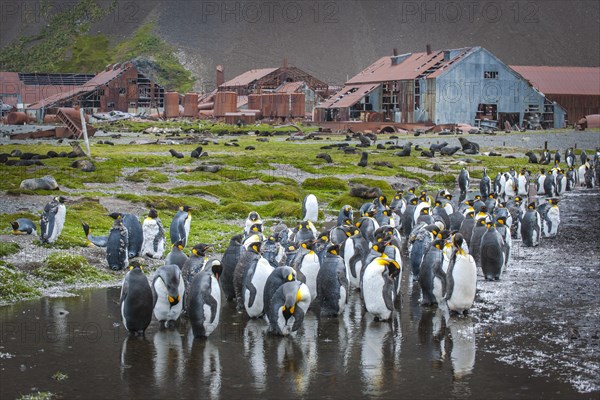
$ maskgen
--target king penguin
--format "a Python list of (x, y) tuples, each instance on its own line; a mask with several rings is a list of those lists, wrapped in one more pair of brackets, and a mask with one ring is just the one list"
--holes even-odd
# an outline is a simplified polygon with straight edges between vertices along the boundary
[(25, 218), (19, 218), (14, 221), (10, 222), (10, 224), (13, 230), (13, 234), (17, 235), (28, 234), (37, 235), (37, 228), (35, 223), (29, 219)]
[(238, 263), (243, 250), (243, 234), (238, 234), (231, 237), (227, 248), (224, 253), (221, 261), (223, 270), (220, 280), (221, 287), (227, 301), (232, 301), (235, 297), (235, 293), (233, 283), (235, 269)]
[(107, 249), (106, 252), (106, 257), (109, 267), (114, 270), (121, 270), (127, 266), (129, 262), (129, 252), (128, 254), (129, 236), (128, 230), (123, 223), (121, 213), (115, 213), (114, 217), (115, 217), (113, 225), (109, 233), (106, 244)]
[(540, 245), (541, 227), (541, 218), (536, 208), (535, 202), (533, 202), (528, 205), (528, 209), (523, 216), (521, 224), (521, 234), (523, 245), (527, 247), (534, 247)]
[(265, 310), (265, 317), (268, 323), (268, 307), (271, 303), (271, 300), (274, 294), (280, 286), (287, 282), (290, 282), (296, 280), (296, 271), (292, 268), (288, 266), (282, 266), (274, 269), (273, 271), (266, 280), (263, 292), (263, 302)]
[(559, 200), (558, 198), (551, 198), (546, 201), (548, 202), (543, 204), (538, 208), (542, 222), (542, 237), (546, 237), (551, 238), (556, 237), (558, 230), (560, 222), (560, 211), (558, 206)]
[(467, 314), (473, 304), (476, 292), (477, 270), (473, 257), (465, 252), (462, 247), (463, 237), (459, 234), (455, 234), (453, 241), (454, 248), (450, 260), (446, 274), (446, 289), (445, 298), (448, 308), (451, 312)]
[(374, 316), (376, 320), (385, 321), (390, 319), (393, 311), (396, 294), (394, 286), (395, 275), (400, 274), (400, 265), (395, 261), (384, 255), (376, 258), (365, 268), (362, 285), (364, 304), (368, 312)]
[(192, 207), (185, 205), (180, 207), (179, 211), (174, 216), (170, 226), (170, 238), (172, 245), (181, 240), (183, 247), (186, 247), (189, 235), (192, 217), (191, 213)]
[(307, 220), (316, 223), (318, 219), (318, 202), (316, 196), (313, 194), (307, 194), (303, 200), (302, 207), (302, 220)]
[(128, 246), (127, 244), (128, 257), (131, 259), (136, 257), (140, 255), (143, 242), (143, 231), (141, 223), (139, 221), (138, 217), (133, 214), (127, 213), (120, 213), (114, 212), (108, 215), (114, 219), (121, 218), (123, 226), (127, 227), (128, 235)]
[(421, 306), (430, 306), (437, 303), (436, 299), (433, 292), (434, 288), (434, 277), (435, 271), (441, 269), (443, 260), (443, 255), (442, 251), (444, 246), (444, 240), (440, 239), (436, 239), (431, 243), (426, 252), (421, 263), (418, 280), (421, 288), (422, 296)]
[(255, 264), (261, 256), (261, 250), (262, 242), (259, 235), (252, 235), (243, 244), (244, 251), (243, 251), (235, 268), (233, 278), (233, 282), (234, 296), (236, 300), (236, 308), (238, 312), (242, 312), (245, 309), (243, 292), (244, 290), (244, 284), (247, 271), (250, 266)]
[(191, 324), (194, 337), (197, 338), (208, 337), (217, 327), (220, 321), (221, 307), (221, 289), (219, 283), (219, 278), (223, 269), (219, 260), (211, 260), (205, 266), (193, 279), (191, 283), (189, 292), (187, 296), (189, 297), (187, 314)]
[[(273, 271), (274, 267), (263, 256), (259, 256), (252, 259), (250, 263), (246, 267), (242, 290), (243, 302), (246, 312), (250, 318), (259, 318), (264, 314), (265, 310), (264, 303), (264, 290), (267, 279)], [(260, 240), (257, 234), (254, 243), (260, 244)]]
[(143, 242), (141, 251), (141, 255), (151, 258), (159, 259), (163, 256), (165, 249), (165, 237), (164, 228), (161, 220), (158, 216), (158, 212), (153, 208), (151, 208), (142, 225), (143, 237)]
[(124, 278), (121, 290), (120, 300), (122, 321), (125, 328), (132, 334), (143, 335), (150, 323), (152, 318), (153, 304), (153, 296), (151, 288), (139, 262), (133, 260), (128, 271)]
[(61, 233), (64, 226), (66, 215), (65, 198), (61, 196), (55, 197), (47, 204), (45, 206), (40, 219), (40, 239), (41, 243), (54, 243)]
[(343, 257), (346, 267), (350, 285), (356, 289), (360, 289), (360, 276), (363, 265), (363, 260), (369, 252), (369, 246), (367, 241), (363, 236), (359, 229), (355, 229), (354, 234), (344, 241), (342, 248)]
[(469, 252), (474, 259), (478, 268), (481, 267), (481, 250), (482, 236), (486, 233), (487, 229), (487, 225), (485, 225), (489, 222), (482, 218), (477, 220), (473, 229), (470, 241), (469, 242)]
[(294, 280), (283, 284), (276, 290), (272, 297), (270, 304), (267, 305), (267, 314), (269, 322), (269, 332), (273, 334), (285, 336), (298, 330), (302, 325), (306, 313), (311, 301), (311, 295), (309, 289), (304, 283)]
[(350, 225), (354, 225), (353, 210), (353, 208), (349, 205), (344, 205), (340, 210), (338, 214), (337, 225), (338, 226)]
[(157, 320), (166, 328), (174, 327), (177, 320), (181, 314), (183, 309), (185, 288), (180, 268), (176, 265), (172, 264), (161, 266), (156, 270), (152, 285), (154, 300), (154, 314)]
[(505, 264), (504, 240), (493, 223), (487, 223), (487, 229), (481, 238), (480, 251), (480, 260), (482, 272), (486, 280), (499, 280), (500, 276), (502, 272), (502, 268)]
[[(199, 243), (192, 247), (191, 253), (181, 269), (182, 277), (185, 287), (186, 294), (189, 290), (189, 288), (191, 283), (196, 274), (197, 274), (201, 271), (208, 260), (206, 253), (210, 248), (210, 245), (202, 243)], [(184, 306), (187, 306), (187, 300), (184, 304)]]
[(177, 242), (173, 244), (171, 250), (165, 259), (165, 265), (173, 264), (177, 265), (180, 269), (184, 269), (183, 268), (188, 259), (188, 257), (183, 251), (184, 248), (182, 239), (177, 241)]
[(492, 183), (487, 173), (487, 169), (485, 166), (483, 170), (483, 175), (480, 181), (480, 186), (479, 184), (481, 196), (484, 199), (488, 198), (489, 194), (491, 193), (492, 187)]
[(82, 227), (87, 240), (87, 246), (107, 247), (108, 237), (109, 236), (97, 236), (93, 235), (91, 229), (89, 225), (82, 221)]
[(317, 294), (317, 278), (320, 268), (320, 261), (318, 256), (314, 250), (314, 241), (309, 240), (301, 243), (298, 253), (295, 258), (292, 266), (297, 272), (297, 279), (308, 286), (311, 296), (311, 302), (314, 301)]
[(468, 170), (464, 167), (463, 167), (459, 174), (458, 178), (458, 182), (460, 191), (459, 203), (465, 200), (469, 187), (470, 178)]
[(320, 315), (328, 317), (342, 314), (348, 301), (348, 292), (349, 284), (346, 275), (346, 271), (343, 259), (339, 255), (339, 245), (329, 245), (324, 256), (317, 278), (317, 297), (321, 308)]
[(257, 224), (258, 224), (262, 226), (263, 223), (261, 218), (259, 214), (255, 211), (251, 211), (248, 216), (245, 222), (244, 231), (244, 235), (247, 237), (251, 235), (252, 233), (252, 227)]

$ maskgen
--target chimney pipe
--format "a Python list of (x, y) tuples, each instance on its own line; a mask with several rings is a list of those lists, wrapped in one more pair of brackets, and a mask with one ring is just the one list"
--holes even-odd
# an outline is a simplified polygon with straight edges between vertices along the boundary
[(217, 89), (225, 82), (223, 66), (219, 65), (217, 65), (216, 68), (216, 85)]
[(426, 44), (426, 49), (427, 55), (430, 55), (432, 53), (431, 46), (430, 44)]
[(393, 55), (394, 57), (398, 56), (398, 50), (397, 48), (393, 48)]

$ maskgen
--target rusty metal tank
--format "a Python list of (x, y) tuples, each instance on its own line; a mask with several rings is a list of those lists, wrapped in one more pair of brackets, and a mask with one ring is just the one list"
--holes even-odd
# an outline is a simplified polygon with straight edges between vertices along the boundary
[(217, 92), (215, 97), (214, 106), (214, 117), (224, 117), (226, 113), (231, 113), (237, 111), (237, 93), (233, 92)]
[(184, 108), (183, 117), (190, 117), (195, 118), (198, 113), (198, 99), (199, 97), (197, 93), (187, 93), (184, 97), (183, 104)]
[(290, 115), (293, 117), (305, 117), (305, 93), (293, 93), (289, 94), (290, 98)]
[(164, 96), (165, 110), (165, 118), (174, 118), (179, 117), (179, 94), (176, 92), (166, 92)]

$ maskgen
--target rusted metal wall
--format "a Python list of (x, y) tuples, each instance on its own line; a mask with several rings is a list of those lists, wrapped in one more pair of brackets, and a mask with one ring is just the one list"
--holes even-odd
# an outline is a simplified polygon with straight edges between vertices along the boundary
[(567, 113), (567, 125), (572, 125), (586, 115), (596, 114), (600, 114), (600, 93), (598, 96), (582, 95), (564, 95), (546, 94), (546, 97), (550, 100), (555, 101), (565, 109)]
[(139, 97), (137, 85), (137, 80), (138, 72), (136, 68), (130, 68), (121, 75), (110, 81), (107, 85), (100, 87), (100, 107), (99, 111), (103, 112), (115, 110), (127, 112), (130, 103), (137, 103)]

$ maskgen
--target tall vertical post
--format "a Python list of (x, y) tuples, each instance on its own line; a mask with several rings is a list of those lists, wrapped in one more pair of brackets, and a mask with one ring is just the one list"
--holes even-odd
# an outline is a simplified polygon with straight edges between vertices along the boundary
[(88, 137), (84, 111), (83, 107), (80, 107), (80, 114), (82, 130), (85, 145), (86, 149), (86, 154), (89, 158), (90, 156), (90, 147)]

